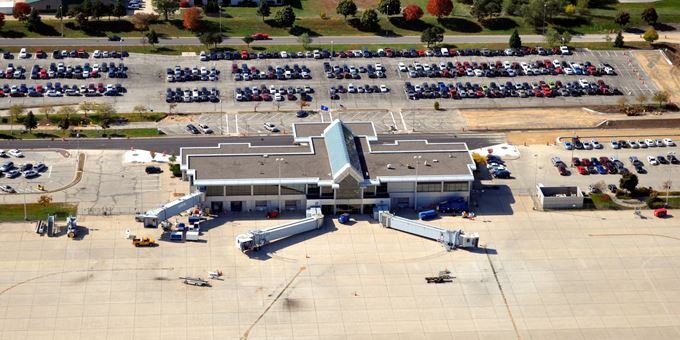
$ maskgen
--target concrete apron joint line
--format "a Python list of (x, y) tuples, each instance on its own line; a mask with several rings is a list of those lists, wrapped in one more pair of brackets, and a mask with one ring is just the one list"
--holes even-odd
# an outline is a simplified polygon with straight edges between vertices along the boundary
[(498, 287), (500, 292), (509, 317), (513, 326), (514, 331), (518, 339), (522, 339), (520, 334), (515, 320), (506, 298), (502, 285), (499, 280), (495, 267), (492, 261), (487, 247), (483, 246), (486, 256)]

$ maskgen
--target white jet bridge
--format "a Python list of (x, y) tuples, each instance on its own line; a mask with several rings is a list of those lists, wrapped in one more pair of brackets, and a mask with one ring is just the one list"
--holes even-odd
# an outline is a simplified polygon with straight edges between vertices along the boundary
[(377, 215), (381, 224), (385, 227), (401, 231), (426, 238), (434, 240), (441, 243), (445, 247), (448, 252), (456, 248), (478, 248), (479, 235), (477, 233), (465, 234), (463, 230), (451, 230), (429, 225), (418, 221), (411, 220), (391, 214), (389, 211), (379, 211)]
[(236, 246), (243, 252), (251, 250), (257, 251), (261, 247), (267, 244), (275, 241), (319, 228), (323, 225), (323, 215), (319, 208), (314, 207), (307, 209), (306, 218), (276, 226), (268, 229), (260, 230), (252, 230), (247, 233), (236, 236)]
[(168, 203), (160, 207), (135, 216), (135, 220), (144, 224), (144, 227), (157, 227), (162, 222), (168, 219), (194, 207), (200, 204), (203, 193), (197, 190), (196, 192), (188, 194), (182, 197)]

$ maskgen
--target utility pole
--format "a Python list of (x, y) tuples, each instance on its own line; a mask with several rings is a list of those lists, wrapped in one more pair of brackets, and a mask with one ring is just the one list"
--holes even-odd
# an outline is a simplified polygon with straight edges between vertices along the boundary
[(547, 25), (546, 20), (547, 3), (545, 2), (544, 1), (543, 8), (544, 6), (543, 17), (543, 35), (547, 34), (546, 33), (546, 28), (547, 30), (546, 23)]
[(63, 0), (62, 0), (62, 4), (59, 7), (60, 18), (61, 32), (61, 36), (63, 39), (64, 35), (64, 30), (63, 15), (64, 17), (63, 8)]

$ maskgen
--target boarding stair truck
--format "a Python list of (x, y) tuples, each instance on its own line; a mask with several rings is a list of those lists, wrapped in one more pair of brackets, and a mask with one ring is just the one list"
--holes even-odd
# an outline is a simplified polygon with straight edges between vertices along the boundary
[(198, 191), (188, 194), (171, 202), (167, 203), (161, 207), (157, 208), (135, 216), (135, 220), (143, 223), (144, 227), (155, 228), (159, 226), (163, 222), (174, 216), (178, 215), (184, 211), (188, 210), (200, 204), (203, 196), (203, 192)]
[(478, 248), (479, 235), (476, 233), (466, 234), (461, 230), (450, 230), (430, 225), (417, 221), (411, 220), (397, 216), (386, 211), (381, 211), (378, 213), (379, 221), (384, 227), (393, 229), (441, 242), (448, 252), (456, 248)]
[(310, 208), (307, 212), (307, 217), (303, 219), (279, 225), (268, 229), (260, 230), (252, 230), (247, 233), (236, 236), (236, 246), (243, 252), (251, 250), (257, 251), (263, 246), (274, 241), (293, 236), (302, 233), (320, 228), (323, 224), (323, 215), (320, 211), (320, 208)]

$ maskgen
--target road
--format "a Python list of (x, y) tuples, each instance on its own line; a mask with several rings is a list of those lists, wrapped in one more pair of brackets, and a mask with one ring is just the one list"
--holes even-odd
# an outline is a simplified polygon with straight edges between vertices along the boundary
[[(18, 39), (4, 38), (0, 39), (0, 46), (13, 46), (18, 47), (39, 46), (43, 47), (52, 46), (135, 46), (146, 45), (145, 41), (139, 37), (126, 38), (121, 42), (112, 42), (105, 38), (22, 38)], [(372, 36), (322, 36), (314, 38), (314, 44), (373, 44), (385, 46), (397, 44), (421, 44), (420, 36), (398, 36), (394, 37)], [(446, 35), (443, 43), (455, 44), (468, 43), (507, 43), (509, 35)], [(295, 45), (299, 44), (296, 36), (282, 36), (263, 41), (256, 41), (250, 45), (256, 46), (279, 45)], [(174, 38), (161, 39), (158, 45), (201, 45), (197, 37), (172, 37)], [(587, 34), (573, 37), (572, 42), (605, 42), (605, 34)], [(544, 41), (544, 37), (540, 35), (521, 35), (523, 43), (539, 43)], [(239, 37), (226, 37), (221, 45), (242, 45), (244, 41)], [(666, 40), (680, 41), (680, 34), (676, 32), (664, 32), (659, 36), (663, 41), (667, 35)], [(642, 41), (641, 35), (625, 33), (624, 41)]]
[[(254, 145), (290, 145), (293, 141), (291, 134), (281, 136), (214, 137), (169, 137), (147, 138), (115, 139), (77, 139), (55, 140), (6, 140), (0, 141), (0, 149), (29, 149), (54, 148), (73, 149), (124, 150), (135, 149), (150, 150), (178, 155), (180, 147), (214, 146), (221, 142), (248, 142)], [(462, 134), (458, 135), (446, 134), (393, 134), (379, 136), (380, 142), (392, 142), (397, 139), (427, 139), (433, 142), (467, 142), (470, 149), (479, 148), (502, 142), (497, 134)]]

